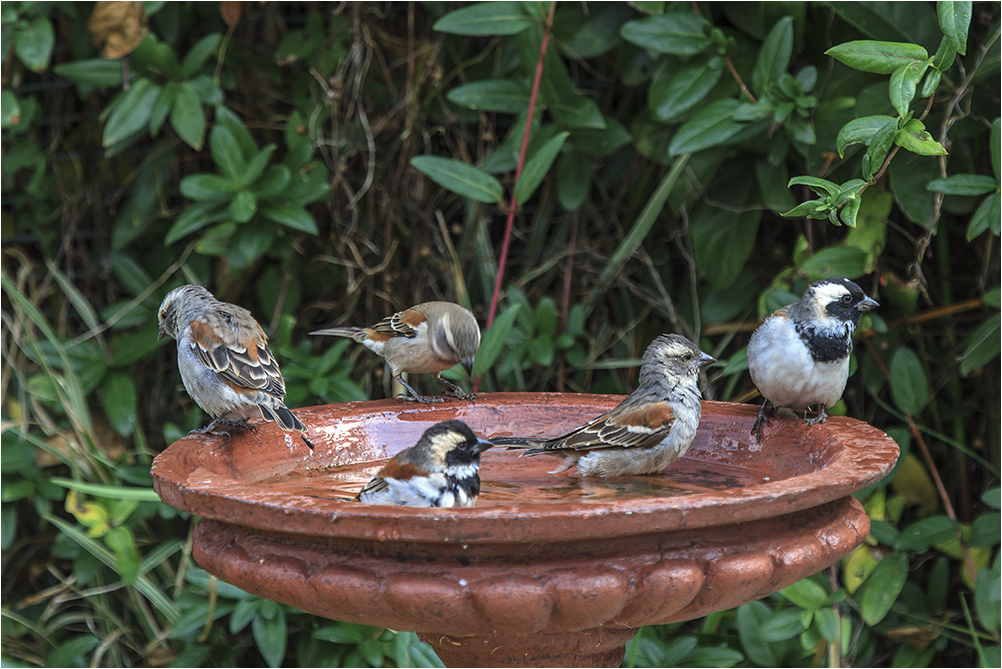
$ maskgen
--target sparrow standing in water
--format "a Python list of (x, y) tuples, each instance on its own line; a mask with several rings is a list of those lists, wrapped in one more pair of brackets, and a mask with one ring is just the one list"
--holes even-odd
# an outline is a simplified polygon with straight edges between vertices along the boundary
[[(825, 422), (828, 409), (840, 399), (847, 382), (849, 367), (849, 356), (853, 348), (851, 336), (863, 313), (879, 306), (877, 302), (867, 296), (857, 284), (845, 278), (832, 278), (813, 282), (808, 286), (800, 300), (777, 310), (767, 317), (751, 336), (747, 351), (748, 368), (753, 382), (765, 399), (751, 430), (760, 442), (763, 423), (768, 423), (768, 415), (775, 406), (788, 406), (805, 411), (804, 422), (808, 425)], [(812, 406), (819, 406), (817, 417), (806, 419), (806, 411)]]
[(342, 327), (313, 331), (310, 335), (327, 335), (351, 338), (384, 358), (390, 367), (392, 376), (412, 395), (403, 399), (427, 403), (441, 402), (442, 398), (430, 398), (419, 394), (400, 377), (404, 373), (430, 373), (447, 385), (453, 396), (471, 401), (476, 396), (465, 392), (461, 388), (440, 376), (440, 372), (461, 363), (470, 375), (480, 342), (480, 331), (474, 315), (462, 306), (447, 302), (427, 302), (394, 314), (368, 328)]
[(220, 422), (244, 427), (247, 419), (260, 416), (267, 421), (275, 421), (283, 430), (299, 433), (305, 444), (312, 450), (313, 445), (306, 435), (307, 427), (282, 403), (286, 393), (284, 380), (274, 356), (268, 347), (266, 334), (248, 310), (232, 304), (219, 301), (203, 286), (185, 285), (173, 290), (163, 299), (158, 313), (159, 327), (158, 340), (169, 334), (177, 342), (179, 370), (187, 393), (213, 420), (210, 425), (196, 432), (211, 432)]
[(699, 369), (716, 361), (686, 338), (671, 334), (659, 336), (651, 343), (644, 354), (639, 376), (639, 386), (628, 398), (608, 412), (563, 436), (543, 441), (528, 440), (530, 448), (522, 454), (529, 456), (546, 454), (564, 457), (563, 466), (549, 473), (558, 473), (576, 466), (579, 475), (600, 477), (651, 474), (660, 472), (688, 449), (695, 435), (701, 416), (700, 392), (697, 385)]
[(394, 456), (360, 492), (355, 499), (367, 504), (418, 507), (471, 508), (476, 504), (480, 489), (479, 465), (481, 453), (492, 447), (493, 443), (478, 438), (466, 424), (458, 419), (435, 424), (425, 431), (415, 446), (405, 449)]

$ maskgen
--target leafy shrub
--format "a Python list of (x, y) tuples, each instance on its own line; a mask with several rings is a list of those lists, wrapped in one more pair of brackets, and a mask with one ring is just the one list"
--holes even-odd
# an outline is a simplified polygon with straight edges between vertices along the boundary
[[(746, 402), (756, 396), (745, 371), (745, 343), (760, 317), (796, 299), (808, 281), (834, 274), (855, 279), (883, 305), (862, 322), (845, 397), (833, 411), (865, 419), (894, 437), (903, 453), (893, 475), (857, 495), (873, 522), (869, 539), (841, 564), (765, 599), (696, 621), (642, 630), (626, 649), (630, 666), (999, 663), (999, 206), (999, 6), (987, 3), (480, 3), (459, 7), (350, 4), (304, 14), (300, 5), (225, 3), (4, 3), (2, 137), (4, 342), (2, 463), (3, 631), (5, 661), (40, 665), (219, 664), (435, 665), (438, 659), (412, 635), (321, 620), (248, 595), (197, 570), (189, 554), (192, 519), (160, 503), (149, 487), (151, 456), (205, 419), (179, 388), (172, 344), (156, 342), (156, 308), (166, 291), (182, 282), (207, 283), (219, 298), (251, 307), (273, 340), (294, 406), (382, 396), (380, 363), (348, 343), (314, 342), (303, 335), (319, 325), (370, 323), (421, 300), (450, 299), (469, 305), (488, 327), (474, 370), (483, 390), (628, 392), (644, 345), (664, 330), (689, 335), (724, 363), (709, 375), (707, 397)], [(502, 247), (507, 259), (496, 319), (491, 305)]]

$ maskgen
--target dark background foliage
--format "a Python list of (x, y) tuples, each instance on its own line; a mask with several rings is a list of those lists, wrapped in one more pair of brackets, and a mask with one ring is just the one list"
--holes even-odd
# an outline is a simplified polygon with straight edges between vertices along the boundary
[[(706, 398), (758, 402), (743, 359), (748, 336), (765, 314), (797, 298), (810, 279), (850, 276), (882, 305), (861, 323), (845, 399), (834, 408), (886, 430), (903, 449), (899, 465), (888, 479), (858, 494), (873, 523), (868, 541), (834, 568), (759, 602), (687, 623), (643, 630), (629, 646), (625, 663), (636, 666), (999, 665), (999, 7), (997, 3), (559, 3), (549, 23), (549, 3), (107, 3), (5, 2), (2, 8), (2, 225), (3, 247), (2, 511), (4, 663), (27, 665), (434, 665), (438, 659), (411, 634), (331, 622), (248, 595), (201, 572), (190, 558), (192, 519), (161, 504), (150, 488), (151, 457), (206, 419), (179, 386), (173, 342), (156, 342), (156, 306), (171, 287), (191, 281), (252, 310), (268, 332), (287, 381), (290, 407), (389, 395), (380, 362), (359, 347), (307, 338), (317, 326), (370, 323), (422, 300), (445, 299), (466, 304), (486, 327), (507, 217), (517, 207), (499, 306), (477, 361), (480, 389), (627, 393), (635, 382), (637, 358), (659, 332), (685, 333), (721, 361), (706, 377)], [(514, 179), (537, 62), (545, 36), (550, 38), (521, 177)]]

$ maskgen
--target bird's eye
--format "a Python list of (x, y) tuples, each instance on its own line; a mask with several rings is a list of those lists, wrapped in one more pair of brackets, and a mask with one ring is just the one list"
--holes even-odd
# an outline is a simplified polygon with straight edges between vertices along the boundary
[(846, 295), (841, 298), (841, 302), (844, 304), (849, 304), (853, 301), (850, 295)]
[(693, 357), (693, 353), (687, 353), (683, 355), (683, 360), (686, 361), (691, 361)]

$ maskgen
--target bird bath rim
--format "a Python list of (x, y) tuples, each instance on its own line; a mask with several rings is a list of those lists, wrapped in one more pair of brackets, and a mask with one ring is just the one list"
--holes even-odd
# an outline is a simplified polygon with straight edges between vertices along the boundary
[[(497, 446), (483, 455), (481, 504), (472, 509), (423, 509), (362, 505), (354, 501), (265, 491), (267, 480), (293, 472), (332, 470), (347, 463), (345, 451), (364, 451), (366, 462), (388, 457), (408, 445), (430, 424), (455, 417), (467, 422), (478, 435), (488, 438), (511, 435), (511, 423), (518, 423), (522, 437), (553, 437), (617, 405), (622, 396), (554, 393), (483, 393), (475, 403), (455, 400), (433, 405), (417, 405), (399, 400), (351, 402), (295, 410), (317, 447), (313, 453), (270, 423), (227, 437), (190, 434), (156, 457), (152, 470), (155, 490), (167, 504), (196, 515), (227, 523), (287, 534), (420, 543), (544, 543), (600, 539), (747, 522), (780, 516), (837, 500), (883, 478), (895, 463), (899, 448), (889, 436), (862, 421), (832, 415), (826, 423), (807, 427), (799, 421), (774, 418), (757, 445), (749, 433), (758, 408), (752, 405), (704, 401), (702, 422), (691, 450), (656, 477), (671, 477), (676, 469), (714, 458), (725, 450), (750, 463), (780, 460), (770, 448), (797, 449), (789, 476), (747, 485), (674, 496), (643, 496), (590, 503), (554, 503), (520, 502), (488, 504), (493, 466), (500, 466), (514, 455)], [(595, 480), (612, 485), (638, 477), (587, 480), (565, 474), (553, 474), (554, 485), (588, 485)], [(382, 435), (409, 434), (391, 446), (377, 443)], [(554, 467), (560, 462), (554, 457), (536, 456), (542, 467)]]

